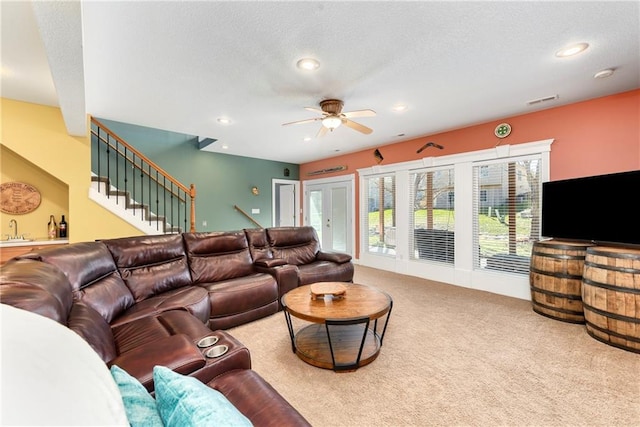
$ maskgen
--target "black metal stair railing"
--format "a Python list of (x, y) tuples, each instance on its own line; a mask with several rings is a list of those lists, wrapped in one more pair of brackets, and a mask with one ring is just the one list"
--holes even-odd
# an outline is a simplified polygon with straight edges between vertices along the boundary
[(114, 197), (116, 205), (122, 203), (124, 208), (131, 211), (134, 216), (138, 216), (161, 233), (179, 233), (187, 230), (195, 232), (195, 187), (193, 183), (188, 187), (177, 180), (129, 144), (120, 138), (97, 119), (91, 118), (92, 165), (93, 181), (98, 183), (98, 191), (109, 198)]

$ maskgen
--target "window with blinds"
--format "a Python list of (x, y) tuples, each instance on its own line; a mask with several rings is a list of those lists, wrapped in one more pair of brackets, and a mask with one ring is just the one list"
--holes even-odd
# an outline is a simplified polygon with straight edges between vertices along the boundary
[(540, 176), (541, 160), (540, 155), (526, 159), (498, 162), (475, 166), (473, 172), (474, 221), (473, 226), (475, 249), (475, 268), (523, 274), (529, 274), (530, 256), (533, 242), (540, 239), (541, 180)]
[(395, 207), (396, 193), (396, 182), (395, 175), (389, 173), (388, 175), (367, 177), (364, 182), (365, 184), (365, 193), (367, 196), (366, 209), (361, 209), (361, 222), (367, 232), (365, 250), (370, 253), (377, 254), (391, 255), (395, 256), (396, 240), (396, 211)]
[(454, 170), (450, 169), (414, 172), (409, 174), (409, 205), (410, 258), (416, 260), (425, 260), (454, 264), (454, 223), (455, 216)]

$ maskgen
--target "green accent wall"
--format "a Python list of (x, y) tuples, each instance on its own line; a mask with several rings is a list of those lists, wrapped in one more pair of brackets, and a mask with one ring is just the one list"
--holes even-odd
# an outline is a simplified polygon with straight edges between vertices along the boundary
[[(97, 118), (125, 141), (141, 152), (185, 185), (196, 184), (196, 231), (224, 231), (258, 227), (233, 207), (236, 205), (248, 214), (263, 227), (270, 227), (272, 223), (272, 179), (299, 180), (299, 165), (203, 151), (199, 150), (197, 136), (178, 133)], [(259, 196), (254, 196), (250, 190), (254, 186), (259, 187)], [(252, 214), (252, 209), (260, 209), (260, 214)], [(284, 176), (284, 168), (290, 171), (289, 177)], [(203, 226), (203, 221), (207, 221), (207, 226)]]

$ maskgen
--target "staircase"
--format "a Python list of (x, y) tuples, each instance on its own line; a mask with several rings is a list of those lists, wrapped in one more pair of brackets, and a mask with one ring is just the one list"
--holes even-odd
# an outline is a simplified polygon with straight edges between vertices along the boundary
[(133, 200), (129, 191), (122, 191), (111, 185), (110, 179), (106, 177), (102, 177), (93, 175), (91, 178), (91, 185), (90, 198), (106, 209), (117, 215), (130, 224), (146, 234), (150, 235), (159, 234), (176, 234), (184, 231), (182, 227), (177, 226), (173, 226), (167, 222), (167, 218), (163, 216), (159, 216), (153, 213), (148, 205), (142, 204)]
[(92, 168), (91, 184), (89, 197), (94, 201), (146, 234), (172, 234), (195, 230), (195, 185), (188, 187), (178, 181), (137, 150), (121, 139), (99, 121), (91, 118)]

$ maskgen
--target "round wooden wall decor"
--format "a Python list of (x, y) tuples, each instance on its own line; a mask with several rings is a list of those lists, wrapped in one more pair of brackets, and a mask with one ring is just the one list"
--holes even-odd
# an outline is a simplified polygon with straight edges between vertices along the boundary
[(29, 184), (18, 182), (9, 182), (0, 184), (0, 209), (3, 213), (12, 214), (26, 214), (35, 210), (41, 204), (41, 194), (35, 187)]

